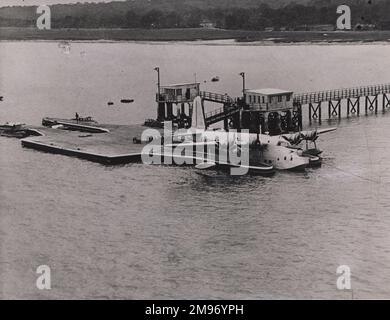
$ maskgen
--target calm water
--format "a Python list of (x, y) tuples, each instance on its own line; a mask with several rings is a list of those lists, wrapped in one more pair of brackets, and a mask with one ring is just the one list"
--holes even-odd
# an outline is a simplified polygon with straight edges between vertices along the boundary
[[(383, 115), (357, 118), (336, 123), (340, 130), (321, 139), (325, 160), (322, 168), (301, 173), (277, 173), (273, 178), (251, 177), (230, 177), (221, 173), (200, 174), (191, 169), (134, 165), (107, 167), (81, 160), (22, 149), (18, 140), (0, 138), (0, 298), (49, 298), (53, 299), (72, 298), (223, 298), (227, 299), (300, 298), (390, 298), (390, 292), (390, 126), (390, 113)], [(242, 46), (203, 44), (72, 43), (69, 54), (55, 43), (0, 43), (0, 94), (6, 98), (0, 104), (0, 122), (15, 121), (38, 124), (43, 116), (71, 117), (76, 111), (83, 115), (92, 115), (102, 123), (138, 123), (155, 115), (154, 99), (156, 76), (153, 67), (161, 66), (163, 83), (189, 81), (204, 81), (218, 75), (222, 82), (203, 84), (206, 90), (239, 95), (241, 83), (238, 73), (246, 70), (248, 87), (274, 87), (303, 91), (389, 82), (390, 46), (381, 45), (345, 46)], [(353, 292), (341, 292), (336, 289), (336, 267), (345, 264), (351, 267)], [(35, 289), (36, 268), (44, 263), (52, 269), (52, 290), (44, 292)], [(120, 105), (121, 98), (135, 98), (135, 104)], [(107, 106), (108, 101), (116, 102), (112, 108)]]

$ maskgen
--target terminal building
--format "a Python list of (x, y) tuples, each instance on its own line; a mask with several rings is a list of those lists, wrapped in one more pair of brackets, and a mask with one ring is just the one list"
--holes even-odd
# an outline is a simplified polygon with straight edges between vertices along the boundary
[(293, 103), (293, 92), (285, 90), (269, 88), (264, 89), (249, 89), (245, 90), (244, 100), (245, 102), (242, 107), (240, 128), (248, 129), (253, 132), (267, 131), (271, 134), (279, 134), (279, 133), (292, 130), (293, 125), (292, 120), (294, 106)]
[[(298, 131), (301, 121), (300, 115), (295, 109), (293, 95), (292, 91), (277, 89), (247, 89), (243, 91), (243, 96), (236, 98), (231, 98), (227, 94), (223, 94), (201, 91), (199, 82), (192, 82), (190, 83), (175, 84), (159, 86), (156, 96), (156, 101), (158, 106), (156, 123), (161, 123), (165, 121), (172, 121), (174, 125), (180, 128), (187, 128), (191, 126), (192, 121), (193, 107), (194, 99), (199, 96), (202, 100), (202, 107), (204, 111), (205, 123), (207, 127), (222, 121), (224, 129), (248, 129), (253, 133), (262, 133), (269, 132), (272, 136), (283, 132)], [(213, 103), (213, 106), (207, 106), (204, 102)], [(215, 104), (220, 104), (219, 110), (215, 108)]]
[(190, 120), (192, 115), (193, 101), (200, 93), (200, 83), (193, 83), (173, 84), (171, 85), (161, 86), (156, 96), (156, 101), (158, 104), (158, 114), (157, 121), (172, 121), (179, 124), (179, 126), (188, 126), (191, 122)]
[(258, 89), (254, 90), (245, 90), (245, 101), (248, 106), (250, 111), (271, 112), (292, 110), (293, 106), (293, 92), (277, 89)]

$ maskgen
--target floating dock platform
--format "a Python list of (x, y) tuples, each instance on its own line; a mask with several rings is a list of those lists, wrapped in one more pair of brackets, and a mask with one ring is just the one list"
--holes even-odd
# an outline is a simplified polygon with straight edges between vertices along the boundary
[(108, 131), (104, 133), (90, 133), (41, 127), (33, 128), (38, 132), (42, 134), (41, 136), (32, 136), (21, 140), (22, 146), (40, 151), (75, 157), (107, 165), (112, 165), (132, 163), (141, 161), (141, 153), (145, 144), (137, 144), (132, 140), (136, 137), (140, 139), (142, 132), (147, 128), (141, 125), (99, 125), (97, 126)]
[[(107, 165), (117, 165), (142, 162), (142, 153), (143, 149), (148, 142), (144, 142), (140, 143), (142, 134), (147, 127), (140, 125), (96, 125), (95, 129), (101, 128), (95, 133), (90, 133), (91, 126), (78, 125), (67, 129), (42, 127), (31, 128), (36, 135), (22, 139), (21, 143), (23, 147), (53, 154), (59, 154), (82, 159)], [(273, 167), (264, 165), (264, 167), (259, 166), (255, 167), (247, 167), (251, 173), (266, 176), (271, 175), (275, 172)], [(223, 163), (217, 164), (221, 169), (232, 167)], [(76, 131), (76, 129), (86, 129), (86, 132)], [(162, 129), (156, 130), (163, 134)], [(203, 159), (199, 158), (200, 162)]]

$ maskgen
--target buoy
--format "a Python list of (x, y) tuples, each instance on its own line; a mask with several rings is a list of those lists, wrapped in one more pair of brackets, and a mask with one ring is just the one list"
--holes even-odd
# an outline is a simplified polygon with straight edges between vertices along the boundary
[(111, 102), (106, 103), (111, 106), (111, 105), (115, 105), (113, 104), (115, 103)]
[(122, 98), (121, 103), (131, 103), (135, 101), (132, 99), (123, 99)]

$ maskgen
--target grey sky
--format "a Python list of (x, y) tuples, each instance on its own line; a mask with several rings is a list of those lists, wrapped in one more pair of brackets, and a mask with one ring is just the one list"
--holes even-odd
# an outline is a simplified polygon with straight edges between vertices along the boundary
[[(0, 0), (0, 7), (8, 6), (29, 5), (38, 5), (36, 4), (42, 5), (46, 4), (51, 5), (49, 4), (66, 3), (73, 3), (82, 2), (80, 3), (89, 2), (110, 2), (113, 0), (23, 0)], [(118, 1), (125, 1), (123, 0), (115, 0)]]

